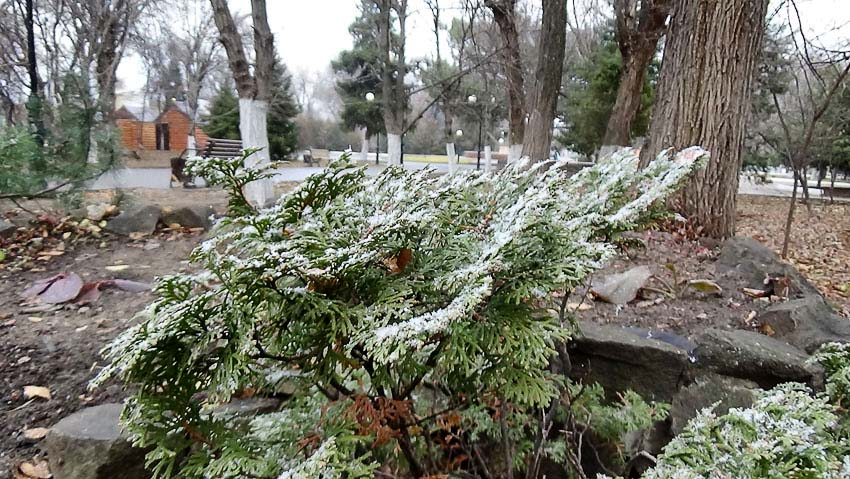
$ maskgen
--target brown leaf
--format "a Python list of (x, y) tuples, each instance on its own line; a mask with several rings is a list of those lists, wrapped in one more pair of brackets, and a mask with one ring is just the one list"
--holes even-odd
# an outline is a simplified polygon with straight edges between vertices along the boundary
[(49, 286), (36, 296), (42, 301), (49, 304), (56, 304), (68, 302), (75, 298), (79, 293), (83, 285), (82, 279), (75, 273), (63, 273), (48, 285)]
[(44, 479), (50, 479), (52, 475), (49, 470), (48, 462), (43, 460), (34, 464), (29, 462), (22, 462), (17, 468), (17, 472), (21, 474), (23, 478)]
[(29, 399), (39, 397), (47, 400), (51, 400), (51, 393), (49, 388), (41, 386), (29, 385), (24, 387), (24, 394), (25, 398)]
[(401, 273), (413, 259), (413, 254), (411, 249), (403, 247), (395, 257), (386, 258), (383, 262), (386, 267), (393, 273)]
[(760, 298), (767, 297), (769, 293), (768, 291), (759, 289), (750, 288), (742, 288), (742, 292), (746, 295), (752, 298)]
[(35, 427), (37, 428), (26, 429), (23, 431), (23, 435), (26, 439), (31, 440), (38, 440), (42, 439), (46, 436), (49, 431), (49, 428), (39, 427)]

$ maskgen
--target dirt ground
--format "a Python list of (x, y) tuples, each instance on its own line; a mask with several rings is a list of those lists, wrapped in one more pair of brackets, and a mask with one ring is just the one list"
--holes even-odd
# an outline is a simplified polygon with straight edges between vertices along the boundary
[[(152, 300), (152, 294), (107, 290), (92, 306), (37, 309), (24, 305), (20, 294), (31, 282), (63, 272), (77, 272), (85, 281), (119, 278), (151, 283), (158, 276), (194, 268), (185, 261), (191, 250), (203, 236), (165, 232), (137, 240), (107, 236), (68, 244), (63, 254), (28, 263), (22, 271), (10, 271), (11, 259), (0, 263), (0, 410), (0, 478), (6, 477), (14, 464), (42, 455), (37, 440), (24, 439), (24, 430), (51, 426), (63, 417), (83, 407), (121, 400), (124, 396), (118, 384), (109, 384), (97, 391), (88, 391), (86, 385), (103, 363), (97, 351), (134, 322), (134, 315)], [(768, 304), (743, 296), (736, 285), (714, 275), (715, 250), (712, 244), (684, 241), (665, 233), (645, 234), (646, 248), (629, 248), (609, 266), (608, 271), (617, 271), (634, 264), (651, 264), (657, 275), (671, 283), (674, 273), (663, 265), (669, 262), (675, 265), (678, 278), (716, 280), (725, 291), (720, 298), (700, 293), (688, 293), (678, 300), (653, 301), (660, 296), (648, 294), (646, 299), (622, 308), (597, 302), (581, 315), (593, 319), (663, 329), (684, 335), (708, 326), (754, 328), (747, 318)], [(847, 211), (826, 205), (817, 207), (812, 217), (802, 208), (795, 226), (806, 233), (794, 235), (793, 261), (839, 305), (847, 306), (850, 301), (838, 285), (850, 283), (847, 266), (850, 255), (850, 226)], [(740, 200), (739, 231), (777, 248), (787, 199), (744, 197)], [(221, 211), (225, 205), (224, 193), (216, 189), (131, 191), (131, 201), (156, 202), (166, 207), (192, 203), (211, 204)], [(51, 400), (25, 399), (22, 388), (29, 385), (49, 387)], [(103, 192), (88, 196), (87, 201), (110, 201), (111, 196)], [(117, 272), (106, 267), (127, 264), (127, 268)], [(653, 281), (652, 286), (662, 290), (665, 284)]]

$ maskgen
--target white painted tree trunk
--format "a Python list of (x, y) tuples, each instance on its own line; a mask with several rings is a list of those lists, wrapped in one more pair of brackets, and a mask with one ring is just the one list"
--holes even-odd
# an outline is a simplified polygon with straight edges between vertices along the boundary
[(393, 133), (387, 133), (387, 144), (388, 160), (388, 164), (393, 165), (397, 165), (401, 164), (401, 135)]
[(362, 133), (361, 142), (361, 161), (368, 161), (369, 151), (369, 139), (368, 132), (367, 128), (362, 128), (361, 133)]
[(484, 167), (484, 171), (489, 173), (492, 169), (492, 163), (491, 165), (492, 158), (491, 149), (490, 145), (484, 145), (484, 160), (485, 158)]
[[(246, 98), (239, 98), (240, 130), (243, 148), (263, 148), (247, 158), (246, 167), (259, 167), (270, 163), (269, 146), (267, 127), (268, 102)], [(249, 202), (258, 207), (265, 207), (271, 204), (273, 197), (273, 185), (270, 178), (253, 182), (245, 186), (244, 193)]]
[(197, 156), (196, 140), (194, 135), (190, 133), (187, 139), (187, 150), (186, 152), (187, 158)]
[(98, 151), (98, 142), (95, 133), (96, 128), (92, 128), (89, 133), (89, 148), (87, 158), (87, 163), (92, 164), (97, 164), (99, 160)]
[(457, 168), (457, 157), (455, 149), (455, 143), (446, 143), (446, 152), (448, 160), (448, 171), (450, 174), (455, 172)]
[(523, 148), (523, 144), (511, 144), (509, 149), (508, 160), (509, 164), (519, 160), (521, 157)]

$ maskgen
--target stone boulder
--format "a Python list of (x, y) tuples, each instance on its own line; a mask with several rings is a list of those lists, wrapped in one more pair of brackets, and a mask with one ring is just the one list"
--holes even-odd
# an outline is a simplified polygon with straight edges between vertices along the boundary
[(833, 342), (850, 342), (850, 321), (835, 314), (833, 310), (820, 295), (810, 295), (802, 298), (773, 304), (760, 314), (758, 318), (759, 322), (773, 330), (775, 337), (807, 352), (812, 353), (824, 343)]
[(181, 226), (191, 228), (203, 228), (207, 231), (212, 225), (212, 221), (211, 217), (216, 213), (212, 206), (204, 205), (194, 205), (174, 209), (168, 208), (163, 209), (162, 214), (162, 222), (167, 225), (178, 224)]
[(755, 390), (759, 385), (751, 381), (708, 373), (695, 378), (694, 383), (682, 388), (672, 401), (670, 415), (672, 435), (677, 435), (681, 433), (688, 421), (694, 418), (698, 412), (717, 403), (714, 412), (719, 415), (727, 413), (731, 408), (748, 407), (752, 405), (755, 399)]
[(683, 382), (689, 362), (688, 351), (658, 339), (644, 337), (633, 330), (611, 325), (599, 325), (583, 321), (580, 325), (583, 336), (574, 338), (570, 345), (570, 355), (572, 363), (572, 377), (588, 382), (596, 382), (602, 385), (609, 397), (615, 397), (616, 392), (621, 392), (630, 389), (649, 400), (670, 401)]
[(15, 224), (11, 223), (4, 219), (0, 219), (0, 237), (7, 238), (11, 236), (16, 232), (17, 228)]
[(697, 367), (724, 375), (753, 381), (763, 388), (769, 388), (788, 381), (807, 383), (817, 388), (822, 386), (823, 379), (822, 370), (816, 366), (807, 364), (808, 354), (782, 341), (752, 331), (709, 329), (696, 339), (697, 346), (694, 352)]
[(592, 286), (591, 291), (597, 298), (609, 303), (622, 305), (626, 304), (635, 299), (640, 289), (644, 287), (649, 279), (652, 277), (652, 270), (647, 266), (637, 266), (621, 273), (607, 276), (597, 283)]
[(155, 230), (161, 215), (161, 208), (156, 205), (143, 205), (145, 206), (134, 207), (127, 210), (123, 211), (117, 216), (108, 221), (106, 228), (110, 232), (123, 235), (128, 235), (132, 233), (152, 234)]
[(787, 276), (790, 280), (790, 296), (802, 296), (815, 295), (820, 296), (820, 292), (802, 274), (789, 264), (783, 261), (771, 250), (756, 240), (749, 238), (732, 238), (723, 243), (720, 254), (716, 263), (716, 270), (718, 274), (739, 276), (750, 288), (765, 289), (764, 281), (767, 274), (773, 277)]
[(119, 420), (123, 406), (119, 404), (105, 404), (84, 409), (65, 418), (51, 428), (44, 443), (48, 456), (49, 463), (54, 479), (113, 479), (119, 477), (123, 479), (146, 479), (152, 476), (144, 467), (145, 451), (131, 445), (120, 425)]
[(96, 204), (91, 204), (86, 206), (85, 211), (86, 212), (85, 216), (90, 220), (95, 221), (99, 221), (109, 216), (115, 215), (118, 206), (106, 203), (98, 203)]

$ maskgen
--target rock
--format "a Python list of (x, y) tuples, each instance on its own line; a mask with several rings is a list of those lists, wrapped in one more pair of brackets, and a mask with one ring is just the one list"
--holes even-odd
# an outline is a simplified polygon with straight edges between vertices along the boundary
[(97, 204), (91, 204), (86, 206), (86, 218), (93, 221), (99, 221), (105, 218), (105, 217), (114, 215), (118, 208), (114, 205), (105, 203), (99, 203)]
[(776, 338), (781, 339), (796, 347), (812, 353), (824, 343), (833, 342), (850, 342), (850, 321), (835, 314), (831, 307), (818, 295), (809, 295), (802, 298), (773, 304), (759, 315), (758, 319), (761, 324), (769, 326), (774, 332)]
[(708, 373), (697, 377), (694, 383), (681, 389), (672, 401), (670, 414), (671, 422), (671, 430), (674, 436), (680, 434), (689, 420), (695, 417), (699, 411), (719, 402), (713, 411), (719, 415), (727, 413), (730, 408), (751, 406), (755, 399), (755, 390), (759, 385), (751, 381)]
[(642, 337), (624, 328), (613, 326), (583, 322), (579, 325), (584, 336), (575, 338), (571, 343), (570, 355), (572, 363), (571, 376), (589, 383), (596, 382), (602, 385), (609, 397), (614, 398), (616, 393), (631, 389), (648, 400), (669, 401), (677, 392), (689, 363), (688, 354), (686, 350), (656, 339)]
[(593, 285), (592, 292), (596, 297), (604, 301), (615, 304), (626, 304), (636, 298), (638, 292), (652, 276), (652, 272), (648, 266), (638, 266), (619, 274), (610, 275), (602, 279), (600, 283)]
[(15, 224), (11, 223), (4, 219), (0, 219), (0, 237), (7, 238), (11, 236), (16, 232), (17, 228)]
[(183, 207), (173, 209), (167, 208), (163, 210), (162, 219), (163, 223), (168, 225), (176, 223), (184, 227), (193, 228), (200, 228), (209, 229), (212, 224), (211, 216), (215, 214), (215, 210), (212, 206), (196, 205)]
[(771, 388), (780, 383), (792, 381), (807, 383), (817, 388), (822, 387), (822, 370), (816, 366), (807, 364), (808, 354), (784, 342), (755, 332), (739, 330), (727, 331), (715, 329), (709, 329), (696, 339), (697, 347), (695, 351), (696, 363), (698, 367), (721, 374), (754, 381), (762, 388)]
[(735, 274), (740, 276), (750, 288), (765, 289), (764, 279), (768, 275), (775, 277), (787, 276), (791, 282), (791, 294), (800, 296), (813, 295), (821, 296), (819, 290), (807, 280), (791, 265), (782, 261), (775, 253), (761, 243), (751, 238), (731, 238), (724, 243), (716, 263), (717, 272), (724, 275)]
[(52, 428), (45, 439), (45, 445), (54, 479), (111, 479), (118, 477), (125, 479), (146, 479), (152, 475), (144, 469), (145, 450), (133, 447), (120, 427), (119, 420), (123, 406), (119, 404), (105, 404), (81, 410), (63, 419)]
[(161, 215), (161, 208), (156, 205), (144, 205), (146, 206), (136, 207), (122, 212), (117, 216), (108, 221), (106, 229), (111, 232), (124, 235), (128, 235), (132, 233), (152, 234), (154, 232)]
[(274, 398), (252, 397), (253, 398), (234, 399), (215, 408), (213, 414), (218, 415), (250, 418), (257, 415), (269, 413), (277, 410), (282, 402), (278, 399)]

